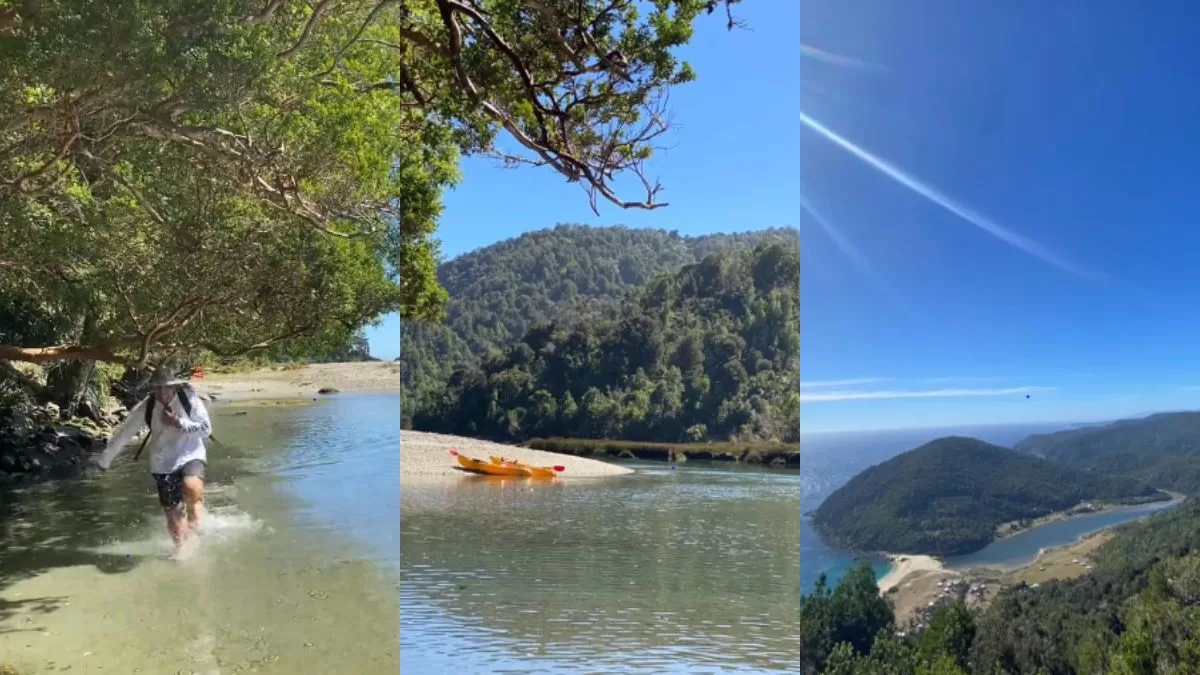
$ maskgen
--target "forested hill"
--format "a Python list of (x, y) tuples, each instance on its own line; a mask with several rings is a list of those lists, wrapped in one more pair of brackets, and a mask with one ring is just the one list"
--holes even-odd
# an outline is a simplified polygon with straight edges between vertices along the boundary
[(437, 277), (450, 296), (443, 324), (408, 322), (401, 326), (402, 381), (406, 421), (431, 393), (442, 388), (456, 367), (477, 364), (489, 354), (501, 353), (533, 327), (554, 320), (564, 327), (614, 314), (628, 294), (660, 273), (676, 271), (713, 253), (731, 248), (752, 248), (765, 239), (797, 242), (797, 231), (785, 228), (752, 232), (686, 237), (675, 232), (621, 227), (596, 228), (576, 225), (560, 225), (553, 228), (532, 232), (457, 257), (440, 265)]
[(1135, 476), (1158, 487), (1194, 495), (1200, 493), (1200, 412), (1160, 413), (1139, 419), (1123, 420), (1106, 425), (1032, 436), (1016, 444), (1015, 449), (1065, 464), (1104, 473)]
[(994, 675), (998, 673), (1074, 675), (1200, 674), (1200, 614), (1197, 610), (1200, 587), (1200, 502), (1189, 500), (1179, 506), (1117, 528), (1115, 536), (1092, 554), (1094, 569), (1078, 578), (1007, 587), (984, 609), (969, 610), (961, 600), (944, 605), (922, 630), (898, 624), (887, 599), (879, 594), (873, 571), (865, 565), (845, 576), (837, 589), (818, 587), (817, 592), (801, 600), (800, 640), (801, 674), (856, 675)]
[(993, 540), (997, 526), (1006, 522), (1035, 518), (1066, 509), (1086, 500), (1132, 502), (1168, 497), (1142, 482), (1126, 478), (1097, 475), (970, 438), (948, 437), (933, 441), (861, 472), (827, 498), (814, 514), (814, 525), (835, 544), (857, 550), (952, 555), (978, 550)]
[(413, 428), (510, 440), (557, 435), (675, 442), (725, 439), (796, 441), (799, 427), (799, 248), (795, 237), (762, 243), (753, 250), (740, 249), (718, 252), (673, 274), (666, 272), (635, 292), (615, 317), (576, 324), (539, 326), (478, 367), (460, 369), (451, 376), (448, 388), (415, 414)]

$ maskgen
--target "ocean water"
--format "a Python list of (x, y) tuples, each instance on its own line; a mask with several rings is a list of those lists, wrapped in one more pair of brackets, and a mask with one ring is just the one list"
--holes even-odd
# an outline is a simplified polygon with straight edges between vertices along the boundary
[[(817, 434), (801, 434), (801, 508), (803, 514), (815, 510), (827, 496), (863, 470), (935, 439), (952, 435), (978, 438), (987, 442), (1008, 447), (1031, 434), (1047, 432), (1065, 428), (1063, 424), (1047, 425), (1043, 424), (945, 428)], [(820, 573), (826, 574), (830, 585), (834, 585), (845, 573), (859, 563), (859, 558), (826, 545), (813, 528), (809, 517), (803, 515), (800, 528), (801, 586), (803, 593), (810, 593)], [(885, 559), (871, 560), (878, 577), (886, 573), (890, 566)]]

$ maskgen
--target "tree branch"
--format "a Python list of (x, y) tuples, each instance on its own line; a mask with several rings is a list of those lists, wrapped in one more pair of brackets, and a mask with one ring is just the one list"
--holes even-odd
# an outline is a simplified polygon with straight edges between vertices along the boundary
[(380, 0), (371, 11), (347, 43), (340, 47), (334, 56), (333, 62), (327, 70), (319, 74), (317, 77), (322, 77), (329, 74), (337, 67), (347, 50), (357, 43), (363, 34), (385, 8), (390, 5), (394, 4), (399, 0)]
[[(651, 140), (670, 129), (654, 102), (664, 97), (653, 95), (666, 86), (655, 78), (638, 85), (634, 76), (650, 66), (641, 63), (633, 72), (622, 52), (604, 48), (593, 34), (600, 16), (628, 4), (614, 0), (595, 17), (564, 17), (537, 0), (525, 0), (522, 4), (533, 9), (551, 28), (554, 49), (565, 63), (547, 80), (535, 80), (525, 59), (491, 24), (489, 16), (474, 3), (461, 0), (435, 0), (449, 41), (445, 53), (460, 88), (475, 105), (534, 156), (530, 158), (497, 152), (492, 146), (484, 150), (503, 159), (509, 165), (520, 163), (551, 166), (571, 182), (582, 182), (593, 210), (598, 212), (597, 200), (601, 198), (622, 208), (658, 209), (668, 204), (656, 201), (662, 186), (647, 179), (642, 170), (642, 153), (649, 148)], [(521, 101), (529, 104), (533, 120), (524, 121), (490, 98), (473, 79), (464, 50), (468, 43), (460, 15), (476, 28), (470, 32), (471, 45), (489, 42), (511, 66), (522, 90)], [(645, 191), (644, 200), (621, 199), (609, 182), (621, 171), (630, 171), (639, 177)], [(630, 122), (613, 114), (612, 109), (632, 106), (650, 120), (643, 129), (629, 133)], [(605, 73), (608, 79), (599, 83), (590, 73)], [(584, 52), (590, 52), (596, 63), (586, 66)], [(572, 48), (567, 36), (579, 41), (580, 49)], [(611, 127), (605, 139), (602, 128)]]
[(121, 187), (125, 189), (151, 218), (160, 225), (165, 225), (166, 221), (142, 194), (139, 190), (123, 177), (118, 174), (112, 167), (85, 149), (80, 153), (86, 158), (94, 162), (98, 168), (111, 178)]
[(19, 192), (23, 192), (27, 190), (26, 186), (27, 182), (43, 174), (53, 166), (65, 158), (72, 145), (78, 140), (81, 135), (79, 131), (75, 131), (68, 136), (58, 149), (55, 155), (41, 166), (25, 174), (13, 179), (0, 182), (2, 184), (13, 186)]
[(319, 326), (315, 324), (308, 324), (296, 329), (291, 330), (274, 337), (248, 346), (231, 350), (224, 350), (210, 343), (200, 343), (197, 345), (216, 355), (223, 358), (231, 358), (268, 348), (274, 344), (298, 337), (314, 330)]
[(257, 14), (251, 17), (247, 22), (252, 25), (262, 24), (270, 21), (278, 9), (283, 5), (285, 0), (270, 0), (266, 6)]
[(0, 360), (17, 361), (40, 363), (75, 359), (122, 363), (126, 361), (115, 352), (121, 343), (114, 343), (114, 346), (99, 346), (65, 345), (32, 348), (9, 345), (0, 345)]
[(310, 41), (314, 34), (316, 26), (323, 20), (325, 13), (330, 9), (333, 0), (321, 0), (314, 9), (302, 32), (300, 39), (291, 47), (277, 55), (280, 59), (288, 59), (292, 57), (302, 49)]

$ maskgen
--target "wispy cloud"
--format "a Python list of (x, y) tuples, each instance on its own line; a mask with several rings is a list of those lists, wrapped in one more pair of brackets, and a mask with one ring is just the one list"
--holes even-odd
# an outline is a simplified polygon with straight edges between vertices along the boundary
[(834, 143), (877, 170), (944, 209), (1002, 241), (1026, 253), (1072, 274), (1094, 281), (1100, 280), (1095, 274), (1051, 252), (1038, 243), (1003, 226), (994, 222), (970, 208), (955, 201), (923, 182), (843, 137), (803, 112), (799, 115), (802, 123), (828, 140)]
[(1053, 387), (1026, 386), (994, 389), (966, 389), (958, 388), (927, 390), (897, 390), (837, 391), (806, 392), (802, 390), (800, 394), (801, 403), (865, 400), (943, 398), (991, 397), (1019, 395), (1053, 391)]
[(844, 103), (848, 101), (848, 96), (843, 93), (834, 91), (830, 89), (812, 82), (804, 81), (800, 81), (800, 87), (802, 92), (806, 92), (813, 98), (825, 98), (836, 103)]
[(799, 197), (801, 206), (827, 235), (831, 238), (847, 257), (851, 259), (860, 270), (868, 275), (872, 272), (870, 264), (867, 260), (848, 238), (843, 235), (839, 229), (830, 222), (801, 194)]
[(1023, 378), (1008, 376), (954, 376), (950, 377), (934, 377), (920, 379), (923, 384), (942, 384), (972, 382), (994, 382), (1008, 380), (1018, 380)]
[(852, 387), (878, 383), (887, 381), (891, 378), (854, 378), (850, 379), (824, 380), (803, 381), (803, 379), (800, 384), (801, 388)]
[(818, 61), (837, 66), (851, 68), (881, 72), (888, 70), (885, 66), (824, 50), (801, 42), (800, 49), (802, 55)]

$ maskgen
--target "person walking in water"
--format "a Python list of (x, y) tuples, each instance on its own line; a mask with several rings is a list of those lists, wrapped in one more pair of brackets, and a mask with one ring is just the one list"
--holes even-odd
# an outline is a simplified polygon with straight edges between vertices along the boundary
[(131, 409), (128, 416), (114, 432), (97, 463), (101, 469), (107, 470), (118, 454), (145, 428), (150, 429), (142, 449), (149, 449), (150, 471), (156, 483), (159, 501), (165, 513), (168, 531), (175, 545), (175, 555), (178, 556), (189, 535), (199, 527), (204, 514), (203, 500), (205, 471), (207, 462), (205, 440), (212, 432), (210, 417), (202, 398), (187, 381), (175, 379), (168, 370), (158, 369), (149, 380), (150, 394)]

